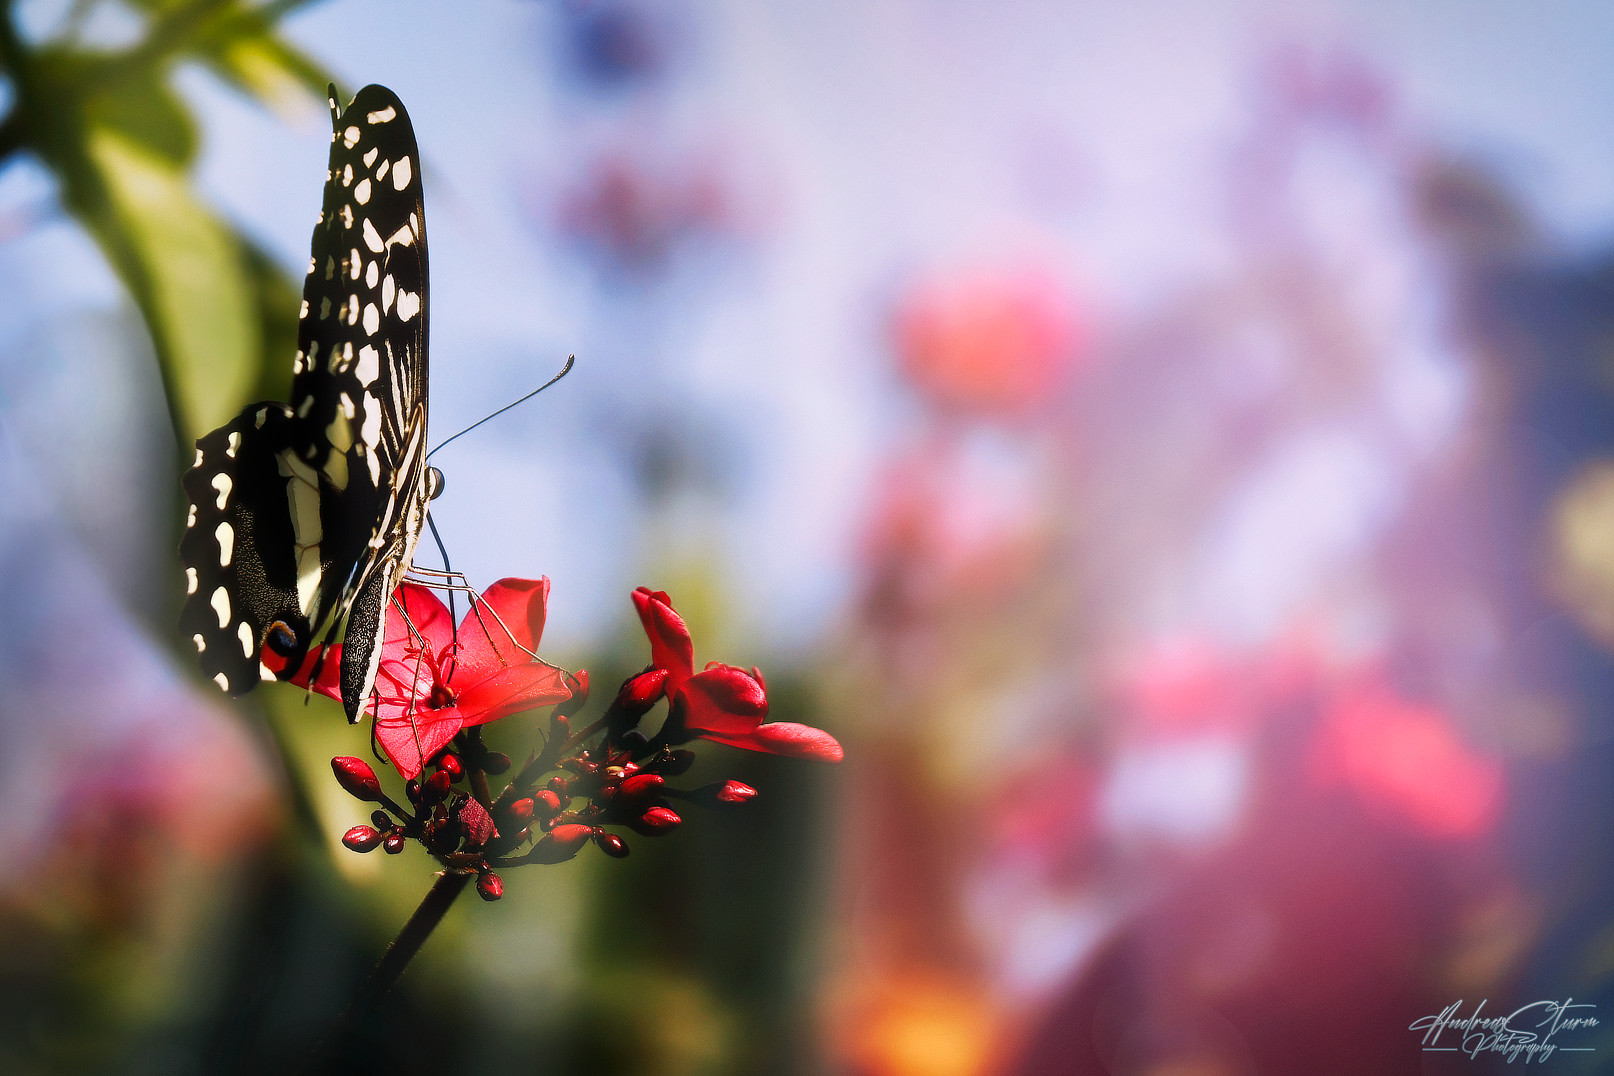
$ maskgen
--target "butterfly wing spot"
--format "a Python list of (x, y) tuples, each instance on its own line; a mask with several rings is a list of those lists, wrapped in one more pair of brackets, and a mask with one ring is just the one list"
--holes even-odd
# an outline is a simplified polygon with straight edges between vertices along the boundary
[(397, 296), (396, 305), (397, 315), (401, 321), (407, 322), (413, 319), (420, 309), (420, 298), (418, 294), (406, 291), (400, 291)]
[(203, 453), (200, 447), (197, 447), (196, 456), (192, 466), (197, 467), (201, 466), (203, 459)]
[(395, 108), (389, 105), (385, 109), (367, 112), (367, 121), (372, 124), (389, 122), (395, 118), (397, 113)]
[(366, 268), (366, 286), (373, 291), (377, 285), (379, 277), (379, 261), (371, 261)]
[(227, 588), (221, 585), (214, 592), (211, 598), (210, 603), (218, 617), (220, 630), (224, 628), (229, 624), (231, 610), (229, 594)]
[[(367, 389), (379, 378), (380, 368), (380, 358), (375, 346), (366, 345), (359, 350), (357, 365), (354, 371), (356, 379)], [(379, 321), (375, 306), (371, 304), (366, 309), (365, 317), (367, 330), (373, 335), (376, 330), (370, 326), (372, 319)], [(352, 414), (352, 401), (344, 393), (343, 397), (350, 418)]]
[(373, 147), (363, 155), (363, 162), (366, 167), (371, 167), (379, 153), (379, 147)]
[(227, 692), (231, 691), (229, 679), (223, 672), (216, 674), (213, 678), (214, 682), (223, 690)]
[(297, 418), (304, 419), (309, 414), (315, 401), (313, 395), (304, 396), (297, 409)]
[(386, 240), (387, 246), (399, 245), (407, 247), (413, 244), (415, 237), (410, 225), (406, 224), (401, 226)]
[(356, 280), (361, 276), (363, 265), (363, 260), (357, 248), (352, 248), (347, 263), (348, 271), (351, 279)]
[(206, 649), (206, 642), (203, 636), (199, 633), (192, 636), (192, 641), (198, 653), (205, 653)]
[(232, 431), (227, 438), (226, 449), (225, 454), (227, 458), (234, 459), (241, 443), (241, 435), (239, 431)]
[(353, 185), (353, 170), (350, 163), (344, 167), (343, 176), (343, 183), (344, 187)]
[(220, 511), (225, 508), (233, 483), (229, 475), (222, 472), (213, 476), (210, 485), (217, 491), (216, 506)]
[(299, 321), (306, 320), (309, 313), (309, 305), (306, 299), (301, 302), (299, 313)]
[(381, 408), (377, 399), (372, 393), (366, 392), (364, 398), (364, 406), (365, 414), (361, 425), (360, 438), (366, 445), (377, 446), (380, 440), (382, 425), (382, 415)]
[(187, 520), (185, 525), (187, 529), (194, 527), (197, 517), (197, 508), (195, 504), (191, 504), (188, 509)]
[(401, 192), (408, 186), (412, 176), (412, 165), (409, 156), (403, 156), (394, 163), (392, 171), (392, 181), (394, 189)]
[(389, 160), (383, 159), (376, 171), (376, 179), (379, 181), (385, 178), (391, 165)]
[(343, 140), (345, 145), (348, 149), (352, 149), (358, 142), (361, 136), (360, 128), (353, 126), (348, 126), (343, 133)]
[(381, 288), (382, 298), (381, 308), (383, 313), (389, 312), (396, 293), (396, 284), (393, 275), (389, 273), (384, 277)]
[(367, 205), (371, 196), (371, 180), (367, 177), (360, 180), (358, 184), (354, 187), (354, 198), (357, 203), (361, 205)]
[(193, 567), (187, 567), (185, 571), (187, 583), (187, 587), (186, 591), (187, 595), (194, 595), (197, 591), (199, 585), (199, 581), (196, 569)]
[(354, 219), (354, 214), (351, 205), (343, 205), (340, 214), (345, 229), (351, 229)]
[(350, 294), (348, 300), (346, 318), (349, 325), (357, 325), (359, 318), (359, 306), (357, 294)]
[(244, 657), (250, 659), (254, 653), (254, 642), (251, 627), (243, 620), (238, 626), (238, 637), (241, 643)]
[(215, 530), (215, 537), (219, 547), (219, 563), (221, 568), (228, 567), (232, 559), (235, 539), (234, 531), (229, 522), (221, 522)]
[(327, 296), (321, 299), (320, 316), (321, 321), (329, 318), (331, 307), (331, 298)]
[(265, 422), (267, 415), (267, 408), (260, 408), (255, 415), (255, 427), (261, 429)]
[[(364, 330), (368, 336), (374, 336), (379, 329), (380, 315), (374, 303), (365, 305), (363, 316)], [(374, 268), (374, 263), (372, 263), (372, 271)]]
[(361, 233), (366, 246), (374, 253), (382, 253), (385, 249), (385, 244), (370, 218), (365, 218), (362, 225)]

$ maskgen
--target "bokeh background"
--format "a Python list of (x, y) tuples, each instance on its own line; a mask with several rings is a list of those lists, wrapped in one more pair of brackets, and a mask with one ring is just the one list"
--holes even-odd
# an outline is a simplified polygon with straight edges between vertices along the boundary
[[(758, 786), (757, 803), (606, 859), (511, 871), (502, 903), (457, 906), (382, 1012), (335, 1048), (331, 1071), (918, 1076), (1467, 1072), (1498, 1065), (1424, 1050), (1410, 1023), (1460, 1000), (1503, 1012), (1542, 998), (1614, 1005), (1614, 63), (1614, 8), (1588, 0), (1045, 3), (889, 0), (851, 2), (19, 0), (0, 6), (0, 1072), (275, 1073), (299, 1067), (430, 882), (425, 853), (360, 858), (334, 843), (365, 811), (333, 787), (325, 760), (366, 745), (326, 703), (277, 686), (229, 704), (176, 648), (178, 479), (195, 435), (288, 383), (293, 319), (329, 138), (323, 84), (386, 83), (408, 103), (421, 144), (432, 253), (432, 422), (439, 441), (579, 360), (566, 381), (442, 453), (448, 492), (433, 508), (455, 565), (476, 581), (546, 573), (554, 584), (545, 655), (610, 683), (645, 660), (627, 595), (639, 583), (671, 591), (703, 655), (766, 670), (776, 717), (824, 726), (847, 746), (839, 768), (708, 750), (702, 773)], [(1603, 1028), (1558, 1037), (1557, 1072), (1601, 1072), (1614, 1044)], [(532, 722), (489, 730), (522, 751)]]

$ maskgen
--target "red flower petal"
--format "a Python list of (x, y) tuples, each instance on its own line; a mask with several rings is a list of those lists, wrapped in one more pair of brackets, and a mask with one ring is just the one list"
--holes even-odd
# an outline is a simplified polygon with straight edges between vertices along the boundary
[(706, 669), (688, 679), (679, 691), (675, 703), (681, 710), (685, 728), (692, 730), (706, 730), (733, 735), (744, 734), (762, 722), (768, 714), (768, 703), (761, 682), (748, 671), (735, 667), (714, 663)]
[(393, 657), (405, 650), (414, 648), (419, 645), (397, 609), (400, 601), (407, 610), (409, 621), (434, 651), (441, 650), (453, 641), (452, 623), (445, 605), (430, 589), (413, 583), (405, 583), (400, 585), (386, 611), (383, 657)]
[(418, 776), (423, 769), (424, 761), (448, 744), (463, 726), (465, 719), (457, 706), (414, 711), (412, 707), (389, 703), (384, 699), (375, 722), (375, 736), (404, 778), (409, 779)]
[(499, 835), (494, 821), (485, 808), (473, 797), (466, 800), (459, 813), (459, 820), (466, 834), (472, 843), (478, 845), (486, 845), (489, 840)]
[(457, 707), (462, 713), (464, 726), (477, 725), (499, 719), (521, 711), (564, 701), (570, 694), (561, 672), (528, 661), (523, 664), (495, 670), (493, 674), (477, 682), (461, 688), (462, 678), (457, 672), (452, 681), (457, 689)]
[(670, 599), (665, 592), (653, 592), (641, 586), (633, 592), (632, 599), (637, 609), (651, 646), (653, 664), (669, 673), (667, 687), (669, 694), (676, 692), (679, 686), (693, 674), (693, 645), (690, 633), (683, 619), (673, 610)]
[(844, 755), (841, 745), (828, 733), (813, 727), (790, 722), (773, 722), (759, 725), (748, 733), (735, 735), (701, 732), (701, 737), (713, 742), (744, 749), (791, 757), (831, 762), (840, 762)]
[(479, 680), (503, 668), (528, 664), (537, 650), (544, 629), (550, 581), (546, 578), (536, 579), (503, 578), (486, 589), (461, 622), (458, 634), (457, 668), (453, 677), (457, 684)]

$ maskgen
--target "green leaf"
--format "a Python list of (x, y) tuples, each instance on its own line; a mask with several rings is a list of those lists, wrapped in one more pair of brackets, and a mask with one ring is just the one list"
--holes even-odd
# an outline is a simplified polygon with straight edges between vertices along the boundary
[(178, 97), (159, 77), (159, 72), (147, 72), (144, 77), (125, 79), (116, 92), (94, 95), (85, 102), (89, 124), (111, 129), (175, 165), (187, 165), (194, 157), (197, 139), (193, 121)]
[(85, 162), (93, 172), (68, 185), (67, 200), (107, 254), (139, 304), (152, 335), (163, 373), (178, 433), (184, 444), (229, 419), (245, 402), (258, 377), (261, 358), (257, 296), (234, 234), (194, 198), (182, 169), (116, 131), (92, 126), (87, 132)]

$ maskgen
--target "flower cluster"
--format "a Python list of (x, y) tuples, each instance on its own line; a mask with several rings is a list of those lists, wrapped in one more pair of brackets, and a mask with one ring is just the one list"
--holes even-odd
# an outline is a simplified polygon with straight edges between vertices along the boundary
[[(684, 745), (700, 739), (751, 750), (825, 761), (842, 759), (839, 742), (823, 730), (790, 722), (769, 722), (765, 682), (760, 673), (714, 662), (696, 672), (691, 634), (665, 593), (639, 588), (632, 596), (650, 643), (651, 664), (624, 682), (600, 717), (576, 733), (571, 724), (589, 701), (588, 672), (566, 673), (537, 657), (550, 587), (547, 580), (504, 579), (482, 593), (456, 629), (444, 604), (427, 588), (404, 583), (388, 616), (376, 691), (371, 701), (376, 740), (406, 782), (407, 807), (388, 796), (373, 768), (360, 758), (342, 757), (331, 761), (337, 781), (353, 796), (380, 805), (369, 824), (350, 828), (342, 840), (353, 851), (398, 851), (415, 839), (448, 868), (475, 873), (483, 899), (499, 900), (504, 884), (495, 869), (571, 859), (590, 841), (609, 856), (626, 857), (630, 848), (616, 826), (644, 836), (661, 836), (682, 824), (674, 803), (719, 808), (743, 805), (757, 794), (749, 785), (731, 779), (692, 789), (673, 784), (694, 765), (695, 752)], [(480, 726), (513, 713), (553, 705), (547, 738), (497, 794), (488, 781), (511, 770), (510, 758), (483, 745)], [(299, 680), (319, 692), (341, 697), (334, 670), (310, 678), (312, 658)], [(654, 736), (639, 729), (645, 716), (664, 699), (668, 715)], [(339, 654), (330, 654), (321, 669), (339, 669)]]

